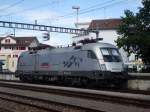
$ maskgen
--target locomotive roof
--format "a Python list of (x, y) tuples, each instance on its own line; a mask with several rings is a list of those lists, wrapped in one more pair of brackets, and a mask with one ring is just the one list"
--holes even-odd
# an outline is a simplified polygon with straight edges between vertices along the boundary
[[(105, 47), (116, 48), (114, 45), (106, 43), (96, 42), (98, 43), (91, 43), (82, 45), (81, 48), (79, 46), (73, 46), (69, 47), (57, 48), (50, 50), (52, 52), (59, 52), (57, 53), (62, 52), (70, 52), (76, 50), (91, 50), (97, 47)], [(79, 48), (76, 49), (75, 47), (79, 47)]]
[(89, 49), (97, 47), (101, 47), (99, 48), (104, 47), (116, 48), (114, 45), (107, 43), (98, 42), (96, 43), (85, 44), (83, 47), (83, 49)]
[[(79, 46), (74, 46), (59, 48), (49, 49), (45, 49), (37, 51), (37, 53), (38, 53), (42, 54), (40, 53), (44, 54), (47, 53), (48, 50), (50, 53), (64, 53), (62, 52), (66, 53), (64, 52), (69, 52), (81, 50), (93, 50), (98, 47), (100, 48), (104, 47), (113, 48), (117, 48), (113, 45), (108, 43), (104, 43), (98, 42), (97, 43), (93, 43), (85, 44), (78, 48), (79, 49), (74, 48)], [(27, 53), (28, 55), (29, 52), (33, 52), (32, 51), (28, 51), (21, 54), (24, 55)]]

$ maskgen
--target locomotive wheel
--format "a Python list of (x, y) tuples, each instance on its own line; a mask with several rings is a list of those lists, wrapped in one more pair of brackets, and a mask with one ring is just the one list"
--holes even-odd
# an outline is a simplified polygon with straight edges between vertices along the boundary
[(19, 79), (24, 82), (27, 82), (27, 78), (23, 76), (20, 76)]
[(98, 85), (96, 80), (94, 80), (88, 79), (86, 87), (88, 88), (92, 88), (97, 86)]
[(128, 86), (128, 80), (118, 80), (120, 81), (114, 84), (115, 86), (115, 88), (122, 89), (126, 89)]
[(80, 84), (81, 82), (82, 87), (87, 87), (87, 86), (89, 79), (87, 78), (82, 78)]

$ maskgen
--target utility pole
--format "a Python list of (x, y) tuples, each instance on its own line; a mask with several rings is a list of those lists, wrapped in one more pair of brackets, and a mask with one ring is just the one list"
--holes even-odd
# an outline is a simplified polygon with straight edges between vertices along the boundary
[(15, 38), (15, 28), (13, 28), (13, 34)]
[(78, 19), (79, 11), (80, 7), (78, 6), (72, 6), (72, 9), (75, 9), (77, 11), (76, 24), (78, 24)]
[(104, 19), (107, 19), (106, 11), (106, 7), (104, 7)]
[(35, 20), (35, 25), (37, 25), (37, 20)]

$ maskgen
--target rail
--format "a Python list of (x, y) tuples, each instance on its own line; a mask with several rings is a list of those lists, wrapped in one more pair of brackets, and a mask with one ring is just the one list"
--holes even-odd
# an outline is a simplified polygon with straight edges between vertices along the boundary
[[(77, 107), (81, 109), (95, 111), (117, 112), (117, 107), (120, 111), (120, 106), (122, 110), (126, 108), (129, 112), (132, 110), (133, 111), (140, 112), (144, 111), (145, 112), (149, 112), (150, 110), (150, 95), (133, 94), (127, 93), (112, 92), (83, 89), (72, 88), (60, 87), (43, 85), (27, 84), (20, 83), (6, 82), (0, 82), (0, 91), (1, 93), (5, 91), (6, 91), (10, 94), (22, 96), (34, 99), (36, 99), (44, 101), (48, 101), (65, 105), (72, 107)], [(112, 111), (109, 110), (109, 108), (106, 108), (110, 105), (112, 109)]]

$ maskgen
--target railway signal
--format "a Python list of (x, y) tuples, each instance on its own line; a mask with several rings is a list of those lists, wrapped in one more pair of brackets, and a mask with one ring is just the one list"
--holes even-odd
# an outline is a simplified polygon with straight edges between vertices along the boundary
[(50, 40), (50, 32), (47, 32), (43, 33), (44, 42), (45, 41)]

